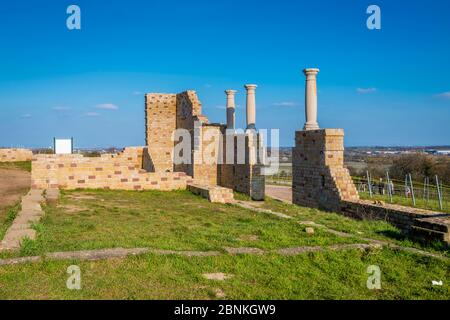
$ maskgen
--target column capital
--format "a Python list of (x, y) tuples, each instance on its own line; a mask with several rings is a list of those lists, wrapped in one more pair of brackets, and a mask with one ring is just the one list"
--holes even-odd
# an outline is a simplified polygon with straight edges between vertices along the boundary
[(315, 68), (305, 68), (307, 69), (303, 69), (303, 73), (307, 76), (314, 76), (318, 74), (320, 70), (321, 69)]
[(225, 90), (226, 95), (234, 95), (237, 91), (238, 90)]
[(257, 85), (253, 84), (247, 84), (243, 86), (249, 91), (254, 90), (257, 88)]

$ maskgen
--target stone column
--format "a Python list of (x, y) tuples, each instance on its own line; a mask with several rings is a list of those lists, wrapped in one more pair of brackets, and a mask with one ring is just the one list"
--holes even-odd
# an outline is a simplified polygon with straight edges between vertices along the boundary
[(310, 68), (308, 69), (304, 69), (303, 72), (306, 76), (305, 99), (305, 112), (306, 122), (304, 126), (304, 130), (316, 130), (320, 128), (317, 121), (317, 90), (316, 77), (320, 69)]
[(256, 124), (256, 105), (255, 94), (255, 90), (257, 87), (257, 85), (250, 84), (243, 86), (246, 88), (247, 92), (247, 103), (246, 107), (247, 123), (247, 129), (256, 129), (255, 122)]
[(236, 90), (226, 90), (225, 92), (227, 96), (226, 111), (227, 111), (226, 116), (227, 114), (227, 129), (232, 130), (236, 129), (235, 128), (235, 96)]

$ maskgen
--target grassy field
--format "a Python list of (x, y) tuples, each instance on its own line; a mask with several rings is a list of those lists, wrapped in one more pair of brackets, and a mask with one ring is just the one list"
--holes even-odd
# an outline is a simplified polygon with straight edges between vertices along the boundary
[(264, 249), (271, 249), (300, 246), (327, 245), (343, 243), (356, 243), (356, 239), (344, 239), (318, 230), (314, 237), (308, 236), (295, 220), (285, 221), (271, 215), (258, 213), (232, 205), (223, 205), (213, 204), (186, 191), (170, 192), (149, 191), (145, 192), (121, 191), (91, 191), (63, 192), (63, 197), (57, 206), (49, 206), (45, 208), (46, 214), (41, 222), (34, 226), (39, 233), (38, 239), (26, 245), (21, 255), (33, 255), (47, 252), (122, 247), (126, 248), (145, 247), (172, 250), (221, 250), (225, 247), (236, 247), (249, 246)]
[(7, 230), (10, 226), (14, 220), (20, 208), (20, 204), (18, 202), (16, 205), (7, 207), (5, 208), (0, 208), (0, 239), (4, 239), (3, 238)]
[[(39, 234), (36, 241), (26, 241), (18, 254), (2, 254), (3, 257), (38, 255), (48, 252), (120, 247), (130, 248), (149, 247), (156, 249), (218, 251), (223, 255), (211, 257), (182, 257), (173, 255), (163, 256), (149, 254), (133, 257), (92, 262), (45, 260), (39, 263), (0, 267), (0, 299), (84, 299), (291, 299), (450, 299), (450, 262), (389, 249), (350, 250), (314, 252), (291, 256), (284, 256), (269, 250), (305, 246), (325, 246), (337, 244), (364, 243), (361, 237), (376, 238), (405, 245), (412, 244), (402, 239), (397, 229), (384, 222), (357, 221), (334, 214), (293, 206), (269, 199), (259, 206), (292, 216), (292, 219), (282, 219), (270, 214), (260, 213), (232, 205), (212, 204), (185, 191), (171, 192), (85, 191), (64, 191), (58, 205), (45, 207), (46, 217), (35, 227)], [(82, 289), (77, 292), (66, 289), (67, 266), (78, 265), (82, 273)], [(367, 268), (370, 264), (379, 266), (382, 273), (382, 289), (374, 291), (366, 288)], [(307, 234), (301, 222), (314, 222), (334, 229), (352, 233), (352, 237), (341, 237), (316, 226), (314, 235)], [(260, 255), (230, 255), (225, 253), (225, 247), (248, 247), (264, 249), (267, 253)], [(232, 277), (224, 281), (208, 280), (202, 276), (206, 273), (225, 273)], [(424, 249), (449, 256), (443, 247), (436, 246)], [(443, 287), (431, 286), (432, 280), (445, 282)]]
[[(317, 253), (288, 257), (276, 255), (252, 256), (248, 255), (209, 257), (187, 257), (146, 255), (124, 259), (116, 259), (94, 262), (56, 261), (4, 267), (0, 267), (0, 298), (15, 299), (446, 299), (450, 299), (448, 264), (428, 258), (420, 258), (413, 255), (385, 250), (365, 252), (350, 250), (351, 251)], [(81, 272), (81, 290), (68, 290), (65, 285), (68, 278), (67, 267), (73, 264), (79, 265)], [(368, 275), (366, 271), (369, 265), (378, 265), (381, 271), (381, 290), (368, 290), (366, 284)], [(225, 281), (206, 280), (202, 274), (222, 272), (233, 277)], [(444, 280), (444, 286), (440, 287), (431, 285), (432, 280)]]
[(21, 162), (0, 162), (0, 168), (11, 169), (18, 169), (26, 171), (31, 172), (31, 161), (25, 161)]
[[(413, 207), (441, 212), (450, 213), (450, 208), (448, 200), (443, 202), (443, 208), (441, 211), (438, 200), (431, 199), (427, 201), (419, 197), (415, 199), (415, 207), (411, 198), (406, 198), (403, 196), (393, 195), (392, 203), (405, 206)], [(375, 200), (379, 200), (383, 201), (387, 203), (391, 203), (388, 195), (373, 194), (371, 198), (368, 192), (359, 192), (360, 198), (362, 199)]]

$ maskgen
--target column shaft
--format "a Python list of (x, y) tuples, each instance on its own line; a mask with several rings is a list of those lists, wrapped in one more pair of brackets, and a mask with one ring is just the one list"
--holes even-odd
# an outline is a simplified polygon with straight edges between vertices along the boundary
[(315, 130), (320, 129), (317, 120), (317, 90), (316, 77), (320, 69), (304, 69), (303, 71), (306, 77), (305, 96), (305, 114), (306, 122), (304, 126), (304, 130)]
[(256, 127), (256, 107), (255, 90), (257, 87), (257, 85), (245, 85), (245, 87), (247, 91), (247, 107), (246, 111), (247, 119), (247, 129), (255, 129)]
[(227, 129), (235, 130), (235, 95), (236, 91), (234, 90), (226, 90), (225, 92), (227, 96), (226, 112), (227, 120)]

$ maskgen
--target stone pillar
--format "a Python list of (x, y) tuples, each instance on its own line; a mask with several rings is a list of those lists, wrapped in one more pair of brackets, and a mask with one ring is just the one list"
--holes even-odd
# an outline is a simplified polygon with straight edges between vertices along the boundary
[(227, 112), (227, 129), (234, 130), (235, 128), (235, 96), (236, 90), (226, 90), (225, 92), (227, 96), (226, 110)]
[(344, 165), (344, 133), (343, 129), (323, 129), (319, 130), (296, 131), (295, 139), (295, 147), (293, 151), (292, 167), (293, 173), (293, 203), (302, 206), (318, 208), (326, 210), (338, 212), (342, 201), (357, 201), (359, 198), (357, 190), (348, 171)]
[(316, 130), (320, 128), (317, 121), (317, 90), (316, 77), (320, 69), (310, 68), (308, 69), (304, 69), (303, 71), (306, 77), (305, 100), (305, 114), (306, 122), (304, 126), (304, 130)]
[(255, 94), (255, 90), (257, 87), (257, 85), (250, 84), (243, 86), (246, 88), (247, 92), (247, 103), (246, 107), (247, 123), (247, 129), (256, 129), (256, 105)]

